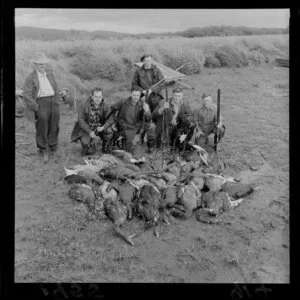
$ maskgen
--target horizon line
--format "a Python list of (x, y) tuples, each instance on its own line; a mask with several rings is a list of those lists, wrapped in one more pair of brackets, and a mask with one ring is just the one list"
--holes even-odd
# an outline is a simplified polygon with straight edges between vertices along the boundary
[(259, 27), (254, 27), (241, 25), (237, 26), (229, 25), (209, 25), (205, 26), (200, 26), (188, 27), (188, 28), (177, 31), (173, 31), (155, 32), (152, 31), (140, 33), (133, 33), (117, 31), (100, 29), (92, 30), (92, 31), (84, 29), (76, 29), (68, 28), (70, 29), (54, 28), (43, 27), (29, 26), (15, 26), (15, 28), (20, 28), (24, 27), (28, 28), (43, 29), (55, 30), (70, 31), (70, 30), (87, 32), (91, 33), (99, 31), (104, 31), (116, 33), (133, 35), (148, 34), (156, 34), (175, 33), (185, 31), (191, 29), (198, 28), (219, 27), (223, 27), (240, 28), (238, 27), (253, 29), (285, 29), (289, 28), (289, 24), (285, 27), (263, 27), (265, 26)]

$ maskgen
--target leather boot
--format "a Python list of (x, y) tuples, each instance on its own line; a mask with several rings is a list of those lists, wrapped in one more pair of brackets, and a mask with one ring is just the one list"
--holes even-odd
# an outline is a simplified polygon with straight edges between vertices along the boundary
[(147, 145), (148, 149), (148, 153), (152, 153), (154, 150), (154, 141), (149, 142), (148, 140)]
[(109, 144), (110, 141), (106, 140), (103, 140), (102, 145), (102, 153), (109, 153), (109, 148), (110, 144), (109, 146), (110, 142)]
[(49, 161), (49, 157), (48, 150), (46, 149), (44, 150), (42, 150), (43, 161), (45, 164)]

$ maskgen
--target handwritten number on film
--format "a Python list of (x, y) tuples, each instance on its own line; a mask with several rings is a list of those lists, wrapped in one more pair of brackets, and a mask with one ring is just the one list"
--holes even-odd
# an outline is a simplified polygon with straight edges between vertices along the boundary
[(97, 284), (89, 284), (88, 287), (88, 291), (87, 296), (84, 292), (81, 285), (79, 284), (71, 284), (69, 290), (65, 289), (62, 285), (63, 284), (58, 284), (57, 283), (55, 287), (50, 289), (40, 284), (40, 287), (44, 295), (47, 296), (53, 295), (55, 299), (69, 299), (86, 297), (86, 295), (88, 299), (100, 299), (104, 298), (104, 295), (98, 293), (99, 287)]

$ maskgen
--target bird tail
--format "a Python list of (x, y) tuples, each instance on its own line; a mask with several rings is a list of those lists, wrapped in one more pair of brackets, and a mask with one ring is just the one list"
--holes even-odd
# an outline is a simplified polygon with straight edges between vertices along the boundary
[(133, 234), (129, 236), (128, 236), (122, 232), (122, 231), (118, 225), (114, 225), (113, 227), (116, 234), (129, 244), (132, 246), (134, 246), (134, 244), (132, 240), (132, 238), (136, 235), (134, 234)]

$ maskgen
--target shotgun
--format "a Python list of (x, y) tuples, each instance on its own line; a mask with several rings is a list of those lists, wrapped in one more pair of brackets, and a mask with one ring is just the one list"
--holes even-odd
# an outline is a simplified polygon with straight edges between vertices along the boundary
[[(166, 128), (165, 126), (165, 122), (166, 118), (165, 113), (165, 109), (163, 112), (162, 128), (161, 143), (161, 148), (163, 144), (163, 141), (167, 141), (167, 145), (169, 145), (169, 124), (167, 124)], [(168, 95), (168, 91), (167, 86), (165, 90), (166, 96), (166, 102), (170, 103), (169, 102)], [(165, 130), (166, 132), (166, 140), (164, 136), (165, 134)]]
[[(101, 127), (105, 125), (105, 124), (111, 116), (111, 115), (117, 111), (117, 110), (118, 109), (115, 108), (111, 109), (110, 113), (104, 118), (103, 122), (98, 125)], [(97, 130), (97, 129), (94, 131), (98, 133)], [(109, 127), (113, 125), (114, 123), (109, 126)]]
[[(220, 120), (220, 89), (218, 89), (217, 92), (217, 114), (216, 127), (219, 124)], [(214, 149), (217, 153), (218, 151), (218, 129), (217, 127), (216, 132), (214, 138)]]

